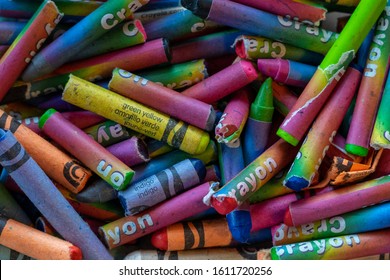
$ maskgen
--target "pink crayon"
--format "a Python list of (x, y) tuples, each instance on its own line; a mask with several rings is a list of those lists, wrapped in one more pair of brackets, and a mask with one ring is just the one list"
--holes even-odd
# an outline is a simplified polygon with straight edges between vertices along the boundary
[(8, 91), (30, 62), (32, 58), (38, 51), (64, 15), (59, 12), (54, 2), (55, 1), (44, 1), (33, 16), (13, 42), (4, 55), (1, 56), (0, 63), (0, 75), (1, 79), (0, 96), (0, 100), (2, 100)]
[(251, 91), (247, 88), (243, 88), (234, 93), (231, 98), (224, 110), (223, 114), (215, 128), (215, 137), (218, 142), (223, 143), (231, 143), (238, 139), (240, 136), (248, 118), (250, 105), (250, 100), (249, 102)]
[(245, 60), (241, 60), (207, 78), (201, 82), (183, 91), (182, 94), (202, 101), (211, 104), (236, 91), (247, 85), (253, 81), (258, 78), (258, 73), (256, 69), (252, 63)]
[(217, 183), (207, 182), (185, 192), (155, 206), (134, 216), (127, 216), (103, 226), (99, 228), (99, 233), (109, 249), (114, 248), (133, 241), (141, 237), (156, 231), (167, 226), (178, 222), (190, 217), (201, 213), (210, 208), (201, 201), (203, 197), (209, 191), (210, 187), (214, 187)]
[(211, 105), (206, 103), (184, 95), (175, 91), (136, 75), (124, 70), (116, 68), (113, 72), (112, 78), (109, 83), (109, 89), (131, 99), (165, 113), (171, 116), (208, 131), (212, 130), (214, 127), (216, 117), (216, 113)]
[(127, 139), (115, 144), (106, 147), (107, 150), (128, 166), (133, 166), (142, 163), (148, 162), (150, 159), (147, 147), (144, 141), (136, 136), (132, 136), (131, 138)]
[(129, 184), (134, 174), (134, 171), (96, 142), (83, 131), (64, 118), (60, 113), (53, 109), (48, 109), (41, 117), (39, 123), (40, 128), (52, 139), (83, 163), (95, 173), (117, 190), (125, 189)]

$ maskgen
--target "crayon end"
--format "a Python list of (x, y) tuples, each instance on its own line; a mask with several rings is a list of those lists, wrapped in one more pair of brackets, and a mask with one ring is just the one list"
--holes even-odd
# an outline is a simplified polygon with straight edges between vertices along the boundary
[(165, 228), (162, 229), (157, 231), (151, 236), (151, 244), (156, 248), (160, 250), (164, 250), (164, 251), (168, 250), (168, 242), (167, 229)]
[(73, 260), (82, 260), (82, 254), (81, 250), (77, 247), (73, 245), (69, 247), (69, 251), (70, 259)]
[(29, 82), (34, 80), (37, 78), (38, 78), (36, 74), (40, 72), (38, 68), (35, 66), (33, 61), (30, 62), (30, 63), (21, 75), (21, 80), (25, 82)]
[(241, 64), (242, 68), (249, 80), (253, 81), (257, 79), (259, 75), (259, 74), (257, 70), (252, 62), (247, 60), (240, 60), (239, 63)]
[(238, 204), (235, 198), (225, 197), (218, 196), (220, 197), (216, 197), (212, 196), (210, 202), (213, 207), (219, 214), (224, 215), (228, 214), (236, 208), (237, 208)]
[(236, 53), (240, 58), (247, 59), (248, 57), (248, 55), (246, 51), (245, 41), (244, 38), (240, 38), (240, 37), (236, 39), (235, 44), (235, 49)]
[(285, 224), (290, 227), (293, 226), (294, 226), (292, 219), (291, 213), (289, 208), (287, 208), (287, 209), (284, 216), (284, 221), (283, 219), (284, 224)]
[(349, 153), (359, 156), (363, 157), (367, 156), (369, 149), (364, 147), (352, 144), (346, 144), (345, 146), (345, 150)]
[(310, 182), (304, 178), (296, 176), (292, 176), (283, 182), (283, 183), (286, 187), (295, 191), (300, 191), (305, 188), (308, 187)]
[(206, 149), (209, 144), (210, 140), (210, 137), (208, 133), (204, 133), (201, 137), (201, 139), (197, 148), (193, 153), (195, 155), (203, 153)]
[(242, 210), (236, 210), (238, 211), (233, 211), (227, 215), (226, 216), (230, 232), (231, 232), (233, 239), (241, 243), (246, 243), (250, 237), (250, 233), (252, 226), (250, 212), (248, 211)]
[(287, 132), (280, 128), (279, 127), (276, 134), (284, 140), (290, 144), (294, 146), (297, 146), (299, 142), (300, 141), (293, 136)]
[(58, 112), (55, 109), (51, 108), (52, 109), (48, 109), (45, 113), (43, 113), (39, 120), (39, 128), (42, 129), (45, 124), (50, 117), (55, 113)]

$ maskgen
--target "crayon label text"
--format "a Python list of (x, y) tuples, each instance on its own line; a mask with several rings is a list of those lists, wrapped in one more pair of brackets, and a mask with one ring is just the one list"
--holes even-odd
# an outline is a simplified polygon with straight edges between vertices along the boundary
[(141, 7), (142, 7), (142, 4), (138, 1), (134, 1), (130, 3), (129, 3), (126, 10), (124, 7), (115, 13), (108, 13), (103, 16), (100, 22), (103, 29), (109, 30), (116, 26), (119, 22), (125, 20), (132, 13)]

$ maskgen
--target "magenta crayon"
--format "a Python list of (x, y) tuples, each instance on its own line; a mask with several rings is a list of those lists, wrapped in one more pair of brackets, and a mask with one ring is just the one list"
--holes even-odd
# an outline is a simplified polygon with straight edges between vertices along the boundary
[(230, 144), (234, 145), (233, 142), (240, 138), (240, 134), (241, 135), (247, 121), (249, 113), (250, 102), (250, 98), (251, 92), (249, 88), (243, 88), (232, 94), (232, 95), (225, 108), (221, 117), (215, 127), (215, 139), (220, 143)]
[(296, 202), (291, 203), (285, 214), (284, 223), (290, 226), (294, 226), (314, 221), (359, 209), (373, 204), (377, 204), (390, 199), (390, 176), (387, 175), (382, 177), (347, 186), (341, 187), (330, 192), (315, 196), (316, 197), (306, 198)]
[(87, 134), (62, 117), (60, 113), (53, 109), (50, 109), (41, 116), (39, 123), (40, 128), (52, 139), (71, 154), (82, 162), (96, 174), (100, 177), (105, 180), (114, 188), (120, 190), (126, 188), (130, 182), (134, 174), (133, 170), (126, 165), (121, 161), (111, 154), (99, 144), (91, 139)]
[(245, 163), (248, 164), (255, 160), (265, 149), (268, 141), (273, 117), (274, 108), (273, 101), (272, 78), (267, 78), (263, 83), (260, 88), (254, 101), (250, 105), (250, 109), (243, 136), (243, 152)]
[(258, 73), (254, 66), (251, 62), (244, 60), (240, 60), (232, 65), (209, 77), (195, 85), (183, 91), (182, 94), (199, 100), (210, 104), (215, 102), (230, 94), (247, 85), (258, 77)]
[(310, 186), (328, 150), (347, 111), (353, 97), (359, 86), (362, 74), (359, 70), (349, 67), (347, 71), (342, 78), (334, 90), (332, 95), (322, 109), (306, 137), (284, 181), (285, 186), (296, 191), (303, 189)]
[(201, 101), (193, 99), (175, 91), (124, 70), (116, 68), (113, 72), (112, 78), (109, 83), (109, 88), (113, 91), (148, 106), (181, 120), (205, 130), (210, 131), (214, 128), (216, 117), (215, 111), (211, 105)]
[(234, 54), (234, 50), (231, 46), (233, 45), (235, 40), (237, 36), (243, 35), (243, 31), (238, 30), (234, 29), (229, 29), (227, 30), (213, 33), (190, 39), (179, 42), (172, 44), (171, 49), (171, 56), (170, 63), (175, 64), (190, 61), (196, 59), (204, 59), (222, 56), (232, 54)]
[[(107, 224), (99, 228), (99, 233), (106, 244), (111, 249), (133, 241), (139, 238), (162, 228), (180, 221), (184, 219), (207, 210), (209, 207), (203, 203), (202, 198), (208, 192), (210, 187), (214, 187), (217, 183), (207, 182), (170, 199), (153, 207), (146, 211), (134, 216), (128, 216)], [(191, 208), (187, 206), (191, 204)]]
[(316, 71), (316, 67), (311, 65), (306, 64), (285, 59), (261, 59), (257, 60), (257, 65), (260, 72), (266, 76), (273, 78), (274, 81), (284, 84), (293, 86), (302, 87), (306, 86)]
[(295, 243), (271, 247), (271, 258), (274, 260), (348, 260), (368, 256), (387, 253), (390, 251), (390, 229), (386, 229), (363, 233), (353, 234), (314, 240), (305, 242)]
[(13, 21), (0, 21), (0, 44), (3, 45), (11, 45), (16, 38), (21, 32), (25, 26), (27, 24), (23, 22)]
[(10, 131), (5, 132), (1, 129), (2, 135), (0, 138), (1, 143), (0, 147), (1, 151), (0, 160), (3, 166), (23, 191), (26, 195), (63, 238), (81, 249), (84, 258), (89, 259), (112, 259), (107, 250), (97, 237), (74, 209), (67, 201), (57, 188), (32, 158), (27, 153)]
[(312, 51), (307, 50), (287, 44), (283, 43), (279, 41), (263, 37), (246, 35), (243, 35), (236, 38), (234, 45), (235, 50), (237, 55), (242, 58), (247, 59), (254, 61), (258, 59), (283, 58), (313, 65), (317, 65), (323, 60), (323, 55)]
[(135, 136), (131, 136), (130, 138), (119, 142), (112, 145), (107, 146), (106, 149), (120, 160), (126, 165), (130, 167), (139, 164), (144, 163), (149, 161), (150, 159), (147, 148), (145, 142), (141, 139)]
[(118, 193), (118, 198), (125, 212), (126, 216), (130, 215), (133, 216), (161, 202), (165, 201), (198, 185), (203, 181), (206, 171), (205, 167), (202, 161), (198, 159), (186, 159), (175, 164), (170, 167), (142, 180), (130, 185), (126, 190), (120, 191)]
[(385, 10), (379, 19), (376, 28), (374, 36), (370, 49), (360, 87), (357, 96), (356, 105), (355, 105), (349, 129), (345, 147), (348, 152), (354, 154), (361, 156), (366, 156), (370, 147), (371, 136), (386, 79), (388, 68), (388, 63), (390, 55), (390, 29), (388, 24), (390, 17), (390, 1), (387, 1), (387, 5)]
[(221, 24), (242, 30), (249, 33), (273, 39), (299, 47), (314, 51), (325, 55), (336, 40), (337, 34), (327, 30), (314, 26), (307, 25), (289, 18), (279, 16), (238, 3), (232, 1), (216, 0), (200, 0), (196, 1), (190, 0), (182, 0), (181, 2), (184, 7), (190, 10), (196, 15), (203, 18), (214, 21)]
[(273, 0), (264, 0), (260, 1), (254, 0), (232, 0), (235, 2), (243, 4), (260, 10), (267, 11), (271, 13), (283, 16), (287, 18), (291, 18), (297, 21), (303, 22), (306, 24), (312, 24), (318, 26), (322, 21), (326, 19), (326, 15), (327, 11), (325, 8), (304, 3), (297, 2), (290, 0), (280, 0), (277, 5)]
[[(292, 145), (297, 145), (303, 138), (311, 124), (317, 116), (323, 105), (344, 73), (346, 72), (348, 66), (355, 56), (358, 49), (365, 38), (385, 7), (386, 0), (376, 1), (362, 0), (356, 9), (335, 43), (327, 53), (324, 59), (318, 67), (314, 75), (301, 94), (293, 107), (278, 130), (276, 134)], [(359, 33), (356, 33), (357, 26), (361, 27)]]
[(53, 1), (44, 1), (34, 15), (25, 26), (18, 36), (15, 39), (4, 55), (0, 58), (0, 75), (2, 78), (2, 85), (0, 91), (0, 101), (5, 95), (24, 70), (28, 66), (32, 59), (40, 49), (47, 38), (54, 29), (62, 17), (62, 15)]
[(215, 189), (210, 190), (209, 194), (204, 198), (205, 202), (210, 204), (221, 214), (226, 214), (230, 212), (246, 200), (256, 191), (277, 174), (285, 167), (291, 163), (298, 149), (297, 147), (293, 147), (282, 139), (281, 139), (267, 149), (258, 157), (248, 165), (232, 179), (219, 189), (215, 190)]
[(65, 63), (75, 54), (82, 50), (95, 40), (110, 30), (118, 24), (127, 18), (143, 5), (147, 4), (149, 0), (119, 0), (115, 1), (108, 1), (106, 2), (68, 30), (54, 41), (48, 45), (34, 58), (32, 62), (22, 75), (23, 81), (31, 81), (50, 73)]

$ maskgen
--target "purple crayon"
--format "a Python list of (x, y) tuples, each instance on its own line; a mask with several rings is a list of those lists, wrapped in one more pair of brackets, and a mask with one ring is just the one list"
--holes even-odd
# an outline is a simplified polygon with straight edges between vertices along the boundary
[(130, 182), (134, 174), (134, 171), (117, 158), (110, 153), (103, 147), (92, 139), (83, 131), (64, 118), (60, 113), (53, 109), (48, 109), (41, 117), (39, 123), (40, 128), (51, 138), (66, 150), (82, 162), (95, 173), (110, 184), (114, 188), (118, 190), (125, 189)]
[(128, 166), (132, 166), (143, 163), (148, 162), (150, 159), (146, 144), (143, 140), (135, 136), (130, 137), (132, 138), (127, 139), (115, 144), (106, 147), (107, 150)]
[(84, 259), (94, 259), (109, 260), (113, 258), (85, 221), (78, 214), (34, 160), (27, 154), (23, 147), (16, 139), (10, 130), (6, 132), (0, 129), (0, 163), (7, 171), (28, 197), (61, 236), (68, 241), (80, 248)]
[(214, 127), (216, 116), (215, 112), (212, 106), (206, 103), (186, 96), (175, 91), (153, 82), (124, 70), (116, 68), (113, 72), (112, 78), (109, 84), (109, 88), (115, 92), (165, 113), (171, 116), (208, 131), (211, 131)]

